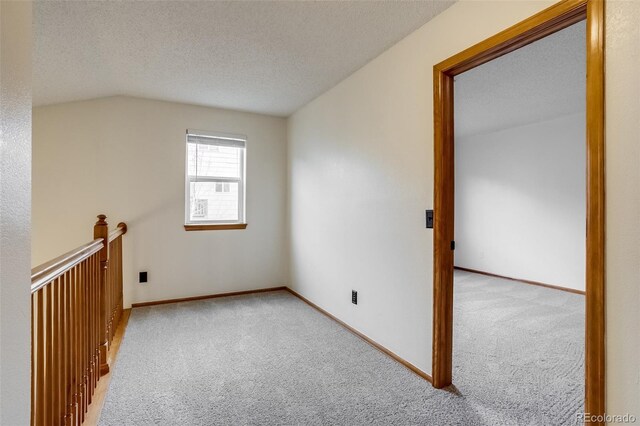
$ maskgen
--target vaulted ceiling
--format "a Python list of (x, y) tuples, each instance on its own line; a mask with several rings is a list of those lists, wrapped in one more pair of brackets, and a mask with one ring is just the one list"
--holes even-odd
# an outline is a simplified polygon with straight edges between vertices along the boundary
[(38, 1), (34, 7), (34, 41), (35, 45), (33, 94), (34, 106), (115, 95), (128, 95), (287, 116), (340, 81), (451, 5), (452, 1), (416, 1), (89, 1)]

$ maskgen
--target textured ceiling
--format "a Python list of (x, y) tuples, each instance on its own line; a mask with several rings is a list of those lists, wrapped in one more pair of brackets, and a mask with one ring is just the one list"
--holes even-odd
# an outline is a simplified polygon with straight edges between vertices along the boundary
[(38, 1), (34, 7), (34, 104), (39, 105), (115, 95), (129, 95), (286, 116), (334, 85), (451, 5), (451, 1), (424, 1), (160, 1)]
[(550, 119), (559, 116), (586, 111), (586, 27), (583, 21), (570, 27), (464, 73), (455, 78), (455, 131), (457, 136), (463, 136), (484, 133)]

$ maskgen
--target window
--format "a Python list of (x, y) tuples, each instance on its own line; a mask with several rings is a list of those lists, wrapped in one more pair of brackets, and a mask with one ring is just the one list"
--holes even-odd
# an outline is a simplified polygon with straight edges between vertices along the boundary
[(218, 192), (230, 192), (230, 187), (229, 183), (225, 182), (218, 182), (220, 183), (216, 183), (215, 191)]
[(187, 130), (186, 194), (185, 201), (185, 225), (219, 225), (244, 224), (245, 220), (244, 206), (245, 202), (245, 160), (246, 140), (244, 136), (220, 134), (191, 130)]
[(197, 218), (206, 218), (208, 214), (208, 200), (206, 199), (196, 199), (194, 205), (193, 214), (192, 212), (192, 217)]

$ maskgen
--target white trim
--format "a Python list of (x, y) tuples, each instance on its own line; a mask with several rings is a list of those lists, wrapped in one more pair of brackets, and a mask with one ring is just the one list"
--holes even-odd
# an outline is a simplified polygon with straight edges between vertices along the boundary
[(238, 193), (239, 202), (238, 219), (240, 223), (246, 223), (245, 201), (246, 193), (246, 176), (245, 172), (246, 166), (246, 145), (240, 152), (240, 175), (242, 180), (238, 185), (239, 195)]

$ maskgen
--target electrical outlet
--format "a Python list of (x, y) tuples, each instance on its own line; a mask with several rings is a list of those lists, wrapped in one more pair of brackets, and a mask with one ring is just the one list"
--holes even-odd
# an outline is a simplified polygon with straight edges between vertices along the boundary
[(148, 274), (145, 270), (144, 272), (139, 272), (139, 283), (147, 283), (148, 281)]
[(357, 291), (353, 290), (352, 291), (352, 303), (357, 305), (358, 301), (357, 303)]

